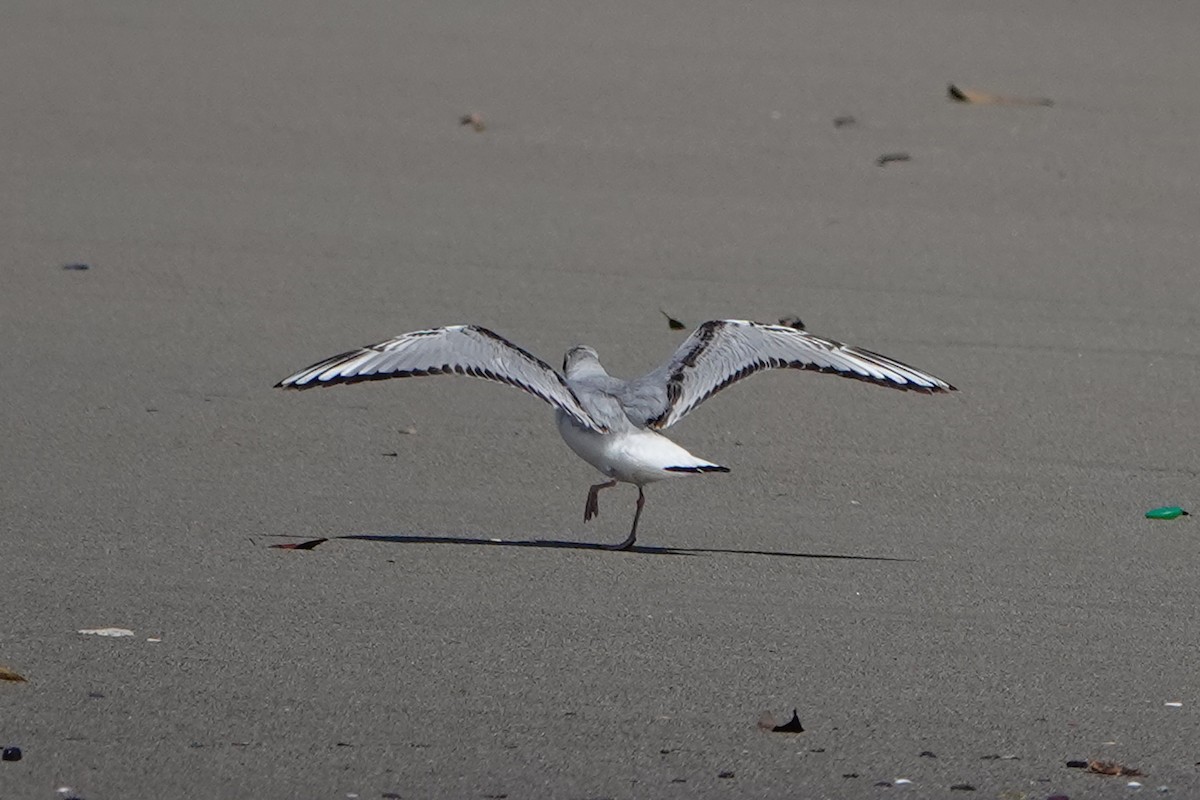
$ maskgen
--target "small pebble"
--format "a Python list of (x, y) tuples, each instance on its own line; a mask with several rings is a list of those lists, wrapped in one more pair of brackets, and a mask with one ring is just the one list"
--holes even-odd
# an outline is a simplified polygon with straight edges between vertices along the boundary
[(723, 779), (727, 779), (735, 777), (735, 773), (732, 771), (723, 771), (719, 773), (717, 777)]
[(927, 750), (923, 751), (919, 754), (919, 757), (932, 758), (936, 759), (938, 757), (932, 752)]
[(1085, 760), (1069, 760), (1065, 763), (1068, 768), (1085, 769), (1088, 767), (1088, 762)]
[(90, 265), (83, 263), (70, 263), (62, 266), (62, 269), (68, 271), (85, 271), (90, 269)]
[(22, 757), (22, 752), (19, 747), (5, 747), (0, 755), (0, 760), (11, 762), (20, 761)]
[(955, 791), (974, 791), (977, 789), (973, 785), (965, 783), (958, 783), (950, 786), (950, 790)]
[(898, 786), (903, 785), (908, 785), (912, 783), (911, 779), (902, 778), (896, 779), (894, 783)]

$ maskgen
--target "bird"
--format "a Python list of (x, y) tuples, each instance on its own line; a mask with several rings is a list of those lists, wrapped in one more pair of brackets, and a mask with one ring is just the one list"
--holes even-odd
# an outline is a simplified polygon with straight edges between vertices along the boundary
[(625, 482), (638, 488), (632, 527), (623, 542), (595, 546), (622, 552), (634, 548), (647, 485), (670, 477), (731, 471), (727, 467), (693, 455), (662, 433), (721, 390), (766, 369), (797, 369), (837, 375), (895, 389), (930, 394), (957, 391), (950, 383), (889, 357), (808, 332), (797, 319), (768, 324), (746, 320), (724, 319), (702, 322), (661, 366), (629, 382), (609, 375), (594, 348), (580, 344), (566, 351), (561, 372), (497, 333), (479, 325), (459, 324), (413, 331), (323, 359), (281, 380), (275, 388), (298, 390), (394, 378), (445, 375), (470, 376), (519, 388), (554, 406), (557, 429), (568, 447), (607, 478), (589, 488), (584, 510), (584, 523), (599, 516), (599, 492)]

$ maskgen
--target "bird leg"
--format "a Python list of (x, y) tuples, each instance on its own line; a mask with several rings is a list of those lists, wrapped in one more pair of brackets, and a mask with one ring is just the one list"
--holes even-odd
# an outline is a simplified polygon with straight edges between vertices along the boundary
[(636, 534), (638, 522), (645, 502), (643, 490), (640, 485), (638, 488), (639, 493), (636, 505), (636, 510), (631, 529), (626, 539), (618, 545), (613, 545), (607, 546), (607, 549), (622, 551), (628, 550), (632, 548), (636, 540)]
[(598, 494), (600, 490), (614, 487), (618, 482), (614, 479), (607, 482), (594, 485), (590, 487), (585, 507), (584, 521), (586, 522), (599, 515), (598, 500)]

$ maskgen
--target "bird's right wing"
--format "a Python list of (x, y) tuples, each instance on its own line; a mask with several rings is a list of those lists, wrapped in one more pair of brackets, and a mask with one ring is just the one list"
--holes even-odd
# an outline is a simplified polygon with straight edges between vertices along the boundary
[(276, 384), (276, 388), (302, 389), (380, 379), (446, 374), (468, 375), (514, 386), (538, 397), (561, 410), (584, 427), (599, 432), (607, 432), (608, 428), (594, 419), (581, 406), (578, 399), (560, 374), (547, 364), (503, 337), (483, 327), (468, 325), (455, 325), (406, 333), (387, 340), (332, 356), (295, 373)]

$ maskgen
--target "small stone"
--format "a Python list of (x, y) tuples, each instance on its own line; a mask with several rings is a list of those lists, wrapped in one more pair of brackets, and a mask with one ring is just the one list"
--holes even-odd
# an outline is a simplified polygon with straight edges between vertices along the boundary
[(1088, 766), (1088, 762), (1085, 760), (1069, 760), (1065, 763), (1068, 768), (1081, 769), (1086, 769)]
[(732, 771), (723, 771), (718, 774), (717, 778), (726, 779), (730, 779), (735, 777), (735, 773)]
[(926, 750), (927, 751), (922, 751), (919, 755), (919, 757), (930, 758), (937, 758), (936, 754), (930, 751)]
[(19, 747), (5, 747), (0, 755), (0, 760), (8, 762), (14, 762), (22, 760), (22, 752)]
[(950, 786), (950, 790), (955, 791), (974, 791), (977, 789), (973, 785), (965, 783), (958, 783)]
[(85, 271), (90, 269), (90, 265), (83, 263), (70, 263), (62, 266), (62, 269), (68, 271)]

